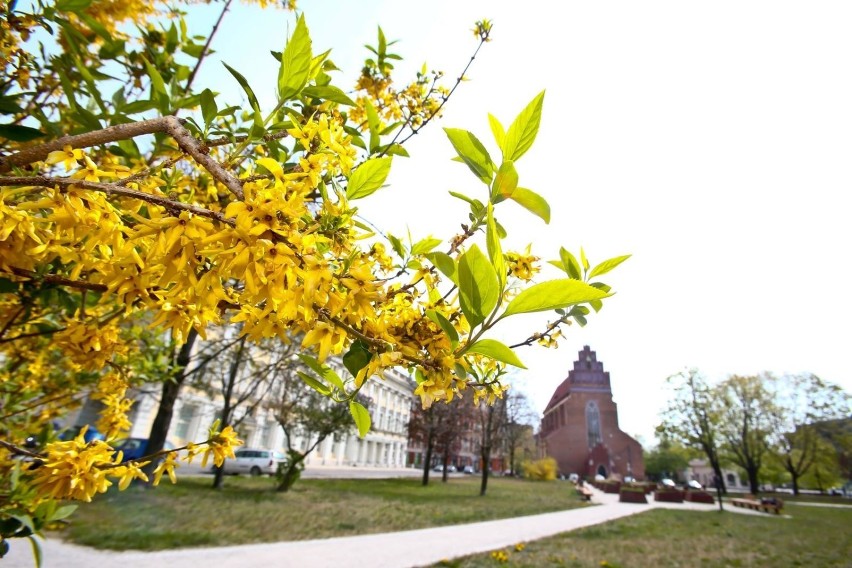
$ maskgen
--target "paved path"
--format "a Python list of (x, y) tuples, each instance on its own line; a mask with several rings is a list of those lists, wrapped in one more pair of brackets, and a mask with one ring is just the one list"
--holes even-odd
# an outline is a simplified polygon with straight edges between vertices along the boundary
[[(249, 566), (316, 568), (347, 566), (358, 566), (374, 568), (408, 568), (427, 565), (446, 559), (500, 548), (632, 515), (658, 507), (707, 511), (717, 510), (717, 506), (691, 503), (675, 504), (650, 501), (648, 505), (619, 503), (618, 496), (593, 490), (595, 506), (517, 518), (392, 533), (315, 540), (207, 548), (196, 548), (154, 552), (107, 552), (69, 544), (51, 538), (43, 544), (45, 568), (85, 568), (98, 567), (149, 568), (156, 566), (203, 568), (242, 568)], [(16, 540), (9, 555), (0, 562), (0, 568), (31, 568), (34, 564), (28, 543)], [(757, 512), (725, 507), (738, 513), (763, 515)]]

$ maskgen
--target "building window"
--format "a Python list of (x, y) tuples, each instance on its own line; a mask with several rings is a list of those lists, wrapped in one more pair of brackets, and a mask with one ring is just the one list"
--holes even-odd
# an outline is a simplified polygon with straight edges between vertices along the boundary
[(190, 436), (189, 428), (197, 408), (194, 404), (185, 404), (181, 406), (178, 415), (178, 419), (175, 431), (175, 436), (186, 441)]
[(586, 416), (588, 440), (588, 446), (591, 448), (602, 442), (602, 438), (600, 426), (600, 416), (598, 407), (596, 401), (589, 401), (586, 406)]

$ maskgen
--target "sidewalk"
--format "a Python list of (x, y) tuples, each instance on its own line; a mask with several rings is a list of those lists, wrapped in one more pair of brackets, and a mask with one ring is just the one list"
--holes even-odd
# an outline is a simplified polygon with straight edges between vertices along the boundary
[[(89, 568), (93, 566), (120, 566), (124, 568), (149, 568), (153, 566), (221, 568), (239, 568), (265, 565), (279, 567), (320, 568), (346, 566), (363, 566), (373, 568), (408, 568), (427, 565), (446, 559), (492, 550), (628, 516), (659, 507), (709, 511), (716, 510), (719, 506), (690, 503), (679, 504), (650, 502), (646, 505), (619, 503), (618, 496), (593, 490), (595, 506), (530, 516), (468, 524), (400, 532), (316, 540), (205, 548), (196, 548), (154, 552), (107, 552), (69, 544), (51, 538), (43, 544), (44, 568)], [(15, 540), (11, 553), (0, 562), (1, 568), (30, 568), (34, 565), (29, 542)]]

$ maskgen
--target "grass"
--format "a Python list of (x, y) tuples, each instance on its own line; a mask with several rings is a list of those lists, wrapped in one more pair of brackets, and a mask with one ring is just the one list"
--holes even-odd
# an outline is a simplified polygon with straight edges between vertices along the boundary
[(480, 554), (433, 565), (443, 567), (468, 568), (505, 566), (534, 568), (549, 567), (679, 567), (683, 566), (707, 568), (750, 567), (852, 567), (852, 541), (849, 537), (849, 528), (852, 524), (852, 509), (837, 509), (817, 507), (797, 506), (784, 512), (793, 518), (762, 515), (658, 509), (607, 523), (528, 543), (520, 552), (511, 547), (495, 552), (496, 558), (490, 554)]
[(239, 477), (227, 478), (223, 491), (210, 490), (211, 478), (184, 478), (176, 485), (162, 484), (156, 489), (131, 488), (125, 492), (112, 491), (80, 507), (60, 536), (78, 544), (113, 550), (156, 550), (169, 548), (298, 540), (405, 530), (506, 518), (584, 506), (576, 496), (570, 484), (532, 482), (516, 479), (490, 478), (487, 497), (479, 497), (479, 478), (451, 479), (448, 483), (434, 482), (424, 488), (417, 479), (366, 479), (356, 480), (314, 479), (302, 480), (288, 493), (275, 493), (268, 479)]

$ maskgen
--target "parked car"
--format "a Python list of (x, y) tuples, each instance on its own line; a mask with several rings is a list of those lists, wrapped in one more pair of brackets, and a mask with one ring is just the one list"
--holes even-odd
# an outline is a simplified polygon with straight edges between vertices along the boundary
[(690, 480), (687, 484), (688, 489), (702, 490), (703, 488), (701, 484), (696, 480)]
[[(63, 441), (69, 441), (75, 439), (86, 425), (79, 425), (66, 429), (59, 434), (59, 439)], [(104, 434), (100, 433), (93, 425), (88, 425), (87, 429), (83, 437), (84, 442), (88, 443), (97, 440), (104, 440), (105, 438)]]
[(665, 487), (670, 488), (675, 488), (676, 484), (673, 480), (668, 478), (665, 478), (661, 480), (661, 484)]
[(245, 448), (235, 451), (235, 458), (231, 459), (226, 459), (223, 465), (223, 472), (226, 474), (248, 474), (254, 476), (258, 476), (262, 474), (273, 475), (277, 472), (278, 464), (285, 461), (286, 457), (283, 453), (268, 449)]
[(844, 494), (842, 489), (838, 487), (833, 487), (828, 490), (828, 494), (831, 496), (843, 496)]
[(463, 473), (468, 474), (473, 474), (476, 472), (475, 471), (473, 467), (474, 466), (468, 465), (463, 467)]
[[(434, 466), (433, 471), (438, 472), (443, 472), (444, 468), (445, 467), (441, 464)], [(447, 472), (453, 473), (457, 471), (457, 468), (453, 465), (451, 464), (447, 466)]]
[(579, 480), (579, 475), (576, 473), (572, 473), (568, 475), (568, 480), (573, 483), (577, 483)]
[(627, 483), (633, 483), (637, 480), (634, 477), (630, 476), (625, 476), (624, 478), (624, 482)]
[[(130, 437), (118, 440), (113, 444), (114, 450), (123, 452), (123, 461), (127, 461), (142, 458), (148, 454), (148, 447), (149, 439), (145, 438)], [(164, 444), (164, 450), (170, 450), (175, 448), (174, 444), (167, 441)]]

